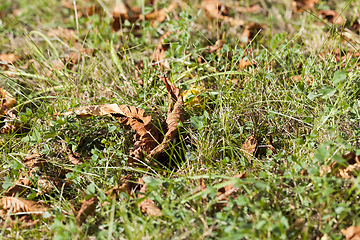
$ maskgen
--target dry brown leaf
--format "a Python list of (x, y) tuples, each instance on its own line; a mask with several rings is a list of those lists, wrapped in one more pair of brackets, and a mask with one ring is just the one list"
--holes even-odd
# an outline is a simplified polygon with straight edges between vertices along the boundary
[(171, 140), (175, 137), (178, 132), (177, 127), (179, 123), (184, 121), (184, 104), (183, 99), (178, 88), (173, 85), (169, 79), (165, 76), (159, 76), (160, 79), (166, 84), (166, 88), (168, 92), (169, 98), (169, 104), (167, 116), (166, 120), (163, 124), (162, 129), (166, 132), (162, 142), (152, 150), (146, 158), (149, 162), (151, 158), (157, 159), (160, 153), (167, 149), (169, 145), (168, 145)]
[(166, 68), (169, 68), (170, 64), (168, 60), (165, 60), (165, 53), (168, 49), (170, 45), (166, 43), (165, 44), (165, 39), (169, 37), (173, 32), (172, 31), (168, 31), (161, 36), (158, 44), (154, 52), (153, 57), (153, 61)]
[[(1, 61), (5, 62), (7, 64), (11, 64), (15, 62), (21, 58), (20, 56), (16, 56), (16, 55), (12, 53), (7, 53), (9, 54), (0, 54), (0, 61)], [(0, 66), (2, 63), (0, 62)]]
[[(159, 217), (163, 214), (161, 214), (161, 210), (157, 207), (153, 200), (152, 200), (147, 197), (145, 200), (141, 201), (138, 205), (143, 213), (145, 213), (145, 212), (149, 215), (153, 216), (154, 217)], [(137, 181), (140, 182), (138, 183), (143, 185), (140, 190), (140, 192), (137, 196), (138, 198), (142, 198), (146, 196), (142, 193), (146, 193), (147, 187), (142, 178), (141, 178)]]
[(255, 136), (253, 135), (252, 135), (246, 139), (242, 146), (242, 149), (247, 153), (252, 156), (253, 156), (257, 148), (257, 140)]
[(144, 68), (144, 64), (142, 60), (140, 59), (135, 68), (135, 79), (136, 79), (138, 84), (142, 86), (144, 83), (142, 79), (140, 78), (141, 72)]
[(220, 39), (219, 41), (218, 39), (214, 45), (215, 46), (207, 46), (203, 53), (198, 58), (198, 63), (203, 63), (207, 60), (205, 60), (206, 55), (216, 52), (217, 56), (220, 57), (221, 53), (220, 51), (225, 43), (225, 40)]
[(261, 8), (259, 4), (253, 4), (248, 7), (237, 7), (236, 10), (237, 12), (246, 13), (256, 13), (262, 10), (261, 9)]
[(112, 188), (105, 193), (108, 196), (117, 195), (117, 196), (121, 194), (122, 193), (126, 193), (130, 195), (132, 191), (132, 186), (133, 184), (129, 181), (132, 177), (132, 174), (130, 174), (126, 176), (121, 178), (119, 185), (116, 186)]
[(80, 224), (84, 223), (87, 217), (95, 214), (95, 211), (98, 200), (97, 196), (95, 196), (91, 198), (83, 201), (81, 208), (78, 213), (76, 217), (78, 224)]
[[(165, 83), (169, 96), (169, 105), (167, 117), (162, 126), (165, 133), (164, 135), (153, 125), (151, 123), (151, 116), (146, 115), (144, 111), (133, 106), (112, 104), (82, 107), (62, 113), (62, 115), (68, 115), (75, 114), (82, 117), (97, 116), (112, 115), (119, 118), (120, 123), (128, 125), (138, 133), (134, 137), (135, 141), (133, 150), (130, 151), (130, 156), (128, 160), (130, 164), (133, 164), (144, 158), (144, 153), (148, 154), (145, 159), (149, 164), (152, 157), (153, 158), (158, 159), (159, 155), (167, 149), (170, 141), (176, 136), (178, 123), (184, 121), (184, 117), (183, 100), (179, 90), (165, 77), (159, 77)], [(152, 165), (157, 163), (151, 162)]]
[(33, 167), (38, 167), (42, 169), (44, 168), (47, 163), (46, 157), (43, 155), (38, 153), (34, 153), (28, 156), (23, 159), (23, 163), (30, 169), (35, 168)]
[(25, 178), (21, 178), (17, 180), (16, 180), (15, 184), (7, 190), (4, 194), (6, 196), (14, 197), (17, 196), (22, 196), (24, 192), (28, 189), (26, 186), (30, 186), (31, 185), (31, 181), (29, 179)]
[(310, 75), (304, 75), (306, 76), (298, 75), (294, 75), (296, 76), (291, 76), (290, 79), (295, 82), (304, 82), (308, 84), (309, 86), (312, 83), (313, 79), (314, 78)]
[(292, 3), (291, 1), (295, 13), (302, 12), (304, 10), (314, 9), (315, 5), (316, 4), (320, 1), (318, 0), (292, 0)]
[(229, 23), (234, 26), (240, 26), (246, 23), (245, 22), (245, 21), (232, 18), (233, 17), (228, 17), (229, 12), (228, 11), (227, 7), (217, 0), (202, 0), (201, 3), (202, 6), (205, 11), (207, 16), (211, 19), (218, 19), (223, 21)]
[(345, 19), (344, 21), (343, 17), (333, 10), (320, 10), (317, 15), (317, 16), (321, 16), (324, 18), (322, 19), (326, 19), (331, 23), (341, 25), (343, 25), (345, 23)]
[(346, 229), (341, 229), (341, 233), (345, 236), (346, 240), (360, 240), (360, 227), (355, 226), (351, 226)]
[(6, 111), (11, 109), (14, 105), (16, 103), (16, 99), (14, 99), (12, 95), (9, 92), (2, 88), (0, 88), (0, 115), (5, 115), (5, 113)]
[(271, 151), (271, 154), (276, 154), (277, 151), (276, 150), (274, 146), (274, 144), (272, 134), (270, 134), (269, 137), (267, 147), (267, 149)]
[(248, 23), (250, 24), (246, 25), (244, 30), (240, 38), (240, 46), (244, 47), (249, 44), (258, 33), (260, 31), (264, 29), (266, 25), (254, 23)]
[(71, 153), (73, 152), (69, 151), (68, 156), (70, 162), (75, 165), (79, 165), (83, 163), (80, 159), (80, 155), (76, 153)]
[[(12, 214), (13, 213), (20, 213), (24, 212), (24, 214), (31, 214), (38, 215), (49, 210), (49, 206), (48, 205), (41, 202), (37, 202), (13, 197), (3, 197), (0, 202), (0, 209), (1, 209), (5, 210), (6, 214), (10, 213), (10, 209)], [(0, 216), (3, 217), (5, 216)]]
[(202, 7), (204, 8), (206, 12), (211, 18), (216, 19), (220, 17), (221, 16), (227, 16), (229, 12), (228, 11), (227, 7), (223, 5), (220, 1), (216, 0), (202, 0), (201, 3)]
[(153, 12), (145, 15), (145, 19), (148, 20), (154, 20), (158, 22), (163, 22), (166, 18), (166, 13), (172, 12), (173, 10), (177, 8), (178, 4), (178, 2), (173, 2), (166, 8), (164, 8), (160, 10), (156, 10)]
[(113, 18), (112, 27), (114, 31), (116, 31), (120, 30), (121, 26), (121, 24), (125, 22), (125, 20), (127, 20), (131, 23), (135, 23), (141, 16), (141, 9), (133, 7), (128, 6), (125, 1), (120, 1), (120, 3), (115, 6), (113, 10)]
[(62, 28), (60, 26), (55, 29), (51, 29), (47, 34), (49, 37), (58, 37), (62, 39), (66, 39), (69, 42), (77, 41), (76, 33), (75, 30), (70, 29), (66, 28)]
[(92, 49), (82, 48), (81, 49), (81, 50), (77, 52), (70, 53), (69, 56), (68, 56), (63, 59), (65, 61), (63, 62), (71, 63), (69, 64), (74, 65), (78, 63), (80, 59), (83, 55), (90, 55), (93, 51)]
[[(37, 183), (38, 187), (38, 191), (37, 195), (39, 195), (52, 192), (55, 188), (56, 187), (57, 189), (61, 189), (63, 185), (64, 184), (62, 180), (54, 177), (48, 176), (41, 176)], [(71, 183), (67, 182), (66, 181), (65, 186), (70, 184)]]
[(259, 4), (253, 4), (247, 8), (247, 12), (250, 13), (256, 13), (261, 11), (261, 8)]

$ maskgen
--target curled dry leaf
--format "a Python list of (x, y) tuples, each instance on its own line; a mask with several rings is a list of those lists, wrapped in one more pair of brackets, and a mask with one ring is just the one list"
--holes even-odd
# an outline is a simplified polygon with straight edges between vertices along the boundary
[(143, 84), (144, 86), (144, 83), (142, 79), (140, 78), (141, 72), (144, 68), (144, 64), (142, 60), (140, 59), (135, 68), (135, 79), (136, 79), (138, 84), (142, 86)]
[(117, 196), (123, 193), (131, 194), (131, 193), (133, 190), (133, 186), (134, 184), (129, 181), (132, 177), (132, 173), (121, 178), (119, 184), (116, 186), (112, 188), (105, 193), (107, 196), (111, 196), (115, 195)]
[(302, 12), (303, 10), (314, 9), (315, 5), (316, 4), (320, 1), (318, 0), (292, 0), (291, 4), (292, 4), (295, 13)]
[(128, 160), (130, 164), (133, 164), (139, 160), (144, 158), (144, 153), (148, 154), (145, 159), (149, 163), (151, 158), (157, 159), (162, 152), (167, 149), (170, 141), (174, 138), (177, 133), (177, 124), (184, 121), (184, 117), (183, 100), (179, 90), (165, 77), (159, 77), (165, 83), (169, 96), (169, 106), (167, 116), (167, 118), (162, 125), (165, 135), (162, 134), (151, 122), (151, 116), (145, 114), (144, 110), (139, 109), (133, 106), (112, 104), (82, 107), (62, 113), (64, 116), (74, 114), (81, 117), (97, 116), (112, 115), (119, 118), (119, 122), (129, 126), (136, 131), (134, 148), (130, 152), (130, 156)]
[(164, 8), (160, 10), (156, 10), (153, 12), (145, 15), (145, 19), (148, 20), (154, 20), (158, 22), (163, 22), (166, 18), (166, 13), (169, 12), (170, 12), (177, 8), (178, 4), (178, 2), (173, 2), (166, 8)]
[(294, 82), (304, 82), (308, 84), (309, 86), (313, 81), (313, 77), (310, 75), (304, 75), (306, 76), (298, 75), (294, 75), (296, 76), (291, 76), (290, 80), (291, 79)]
[(333, 10), (320, 10), (317, 15), (317, 16), (321, 16), (324, 18), (322, 19), (326, 19), (331, 23), (341, 25), (343, 25), (345, 23), (345, 19), (344, 21), (343, 17)]
[(73, 152), (69, 151), (68, 156), (70, 162), (75, 165), (79, 165), (83, 163), (80, 159), (80, 155), (76, 153), (71, 153)]
[(346, 229), (341, 229), (341, 233), (345, 236), (346, 240), (360, 240), (360, 227), (355, 226), (351, 226)]
[[(228, 201), (228, 197), (231, 196), (232, 196), (235, 198), (237, 198), (237, 196), (232, 195), (237, 189), (238, 188), (234, 188), (235, 183), (230, 183), (224, 187), (219, 189), (215, 198), (217, 201), (218, 202), (214, 205), (215, 209), (219, 210), (226, 206)], [(246, 177), (246, 172), (244, 172), (234, 176), (234, 178), (243, 179), (247, 178)], [(204, 179), (200, 179), (200, 183), (201, 191), (203, 191), (207, 189), (207, 188), (203, 180)]]
[(203, 53), (198, 58), (198, 63), (203, 63), (207, 60), (205, 60), (206, 55), (216, 52), (216, 53), (219, 58), (221, 54), (221, 51), (220, 51), (225, 43), (225, 40), (219, 39), (221, 40), (217, 40), (214, 46), (207, 46)]
[(131, 23), (135, 23), (140, 17), (142, 12), (140, 8), (132, 7), (128, 6), (126, 2), (125, 1), (121, 1), (114, 7), (113, 12), (113, 18), (112, 27), (114, 31), (116, 31), (120, 30), (121, 26), (121, 24), (125, 22), (125, 20), (127, 20)]
[(216, 0), (202, 0), (201, 3), (202, 6), (206, 12), (211, 18), (216, 19), (220, 17), (218, 16), (227, 16), (229, 13), (227, 7), (223, 5), (220, 1)]
[(157, 159), (160, 153), (167, 149), (169, 145), (168, 145), (171, 140), (175, 137), (178, 132), (177, 129), (178, 123), (183, 122), (184, 120), (184, 106), (183, 99), (178, 88), (174, 86), (166, 76), (159, 76), (162, 81), (166, 84), (166, 88), (168, 92), (169, 98), (169, 105), (168, 110), (167, 117), (165, 121), (162, 126), (165, 133), (165, 135), (161, 143), (153, 149), (150, 153), (146, 158), (148, 161), (152, 158)]
[(17, 180), (16, 180), (14, 185), (8, 189), (7, 190), (4, 194), (6, 196), (14, 197), (17, 196), (22, 196), (24, 192), (28, 189), (29, 186), (31, 186), (31, 182), (29, 179), (25, 178), (21, 178)]
[(242, 146), (242, 149), (247, 153), (252, 156), (253, 156), (257, 148), (257, 142), (258, 142), (255, 136), (253, 135), (252, 135), (246, 139)]
[(67, 182), (63, 183), (63, 181), (62, 180), (55, 177), (47, 176), (41, 176), (37, 183), (38, 187), (38, 191), (37, 195), (39, 195), (52, 192), (55, 188), (60, 189), (62, 188), (63, 184), (68, 185), (71, 183)]
[[(31, 214), (38, 215), (49, 210), (49, 206), (46, 204), (42, 202), (38, 202), (12, 197), (3, 197), (0, 202), (0, 209), (1, 209), (5, 210), (6, 214), (10, 213), (20, 213), (24, 212), (24, 214)], [(0, 216), (4, 218), (6, 216)]]
[(246, 13), (256, 13), (261, 11), (261, 8), (259, 4), (253, 4), (248, 7), (246, 7), (240, 6), (242, 7), (237, 7), (236, 10), (237, 12)]
[(166, 43), (165, 44), (165, 39), (169, 37), (173, 32), (171, 31), (169, 31), (167, 32), (161, 36), (158, 44), (154, 52), (153, 57), (153, 61), (166, 68), (169, 68), (170, 65), (168, 60), (165, 60), (165, 53), (168, 49), (170, 45)]
[(260, 31), (264, 29), (266, 25), (254, 23), (249, 23), (249, 24), (245, 26), (244, 30), (240, 38), (240, 46), (244, 47), (251, 42), (258, 33)]
[(201, 4), (205, 11), (207, 16), (212, 19), (218, 19), (222, 21), (230, 24), (234, 26), (240, 26), (245, 24), (245, 21), (232, 18), (233, 17), (228, 17), (229, 12), (228, 11), (227, 7), (217, 0), (201, 0)]
[(46, 34), (50, 37), (57, 37), (61, 39), (67, 40), (69, 42), (73, 42), (77, 40), (76, 34), (75, 30), (70, 29), (66, 28), (63, 28), (59, 26), (55, 29), (52, 29)]
[[(161, 210), (157, 207), (153, 200), (152, 200), (147, 197), (148, 198), (146, 198), (138, 204), (138, 205), (143, 213), (145, 213), (145, 212), (149, 215), (153, 216), (154, 217), (159, 217), (163, 214), (161, 214)], [(138, 198), (142, 198), (146, 196), (142, 193), (146, 193), (147, 187), (142, 178), (140, 178), (138, 182), (140, 183), (138, 184), (143, 184), (143, 185), (140, 190), (140, 192), (137, 196)]]
[(8, 110), (9, 110), (13, 107), (16, 102), (16, 98), (15, 100), (12, 95), (9, 92), (2, 88), (0, 88), (0, 115), (5, 115), (7, 111)]
[(7, 53), (9, 54), (0, 54), (0, 65), (2, 64), (1, 61), (5, 63), (6, 64), (11, 64), (20, 59), (21, 58), (20, 56), (16, 56), (16, 55), (12, 53)]
[(95, 214), (95, 211), (98, 200), (97, 196), (95, 196), (91, 198), (83, 201), (81, 208), (78, 213), (76, 217), (78, 224), (80, 224), (84, 223), (87, 217)]
[(35, 168), (33, 167), (38, 167), (42, 169), (44, 168), (47, 163), (46, 157), (43, 155), (38, 153), (34, 153), (28, 156), (23, 159), (23, 163), (30, 169)]

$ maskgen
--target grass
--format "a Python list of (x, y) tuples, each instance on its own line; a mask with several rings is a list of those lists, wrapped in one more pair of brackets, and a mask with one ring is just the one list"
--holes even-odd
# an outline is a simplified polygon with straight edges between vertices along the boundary
[[(113, 5), (105, 0), (101, 13), (86, 17), (76, 17), (74, 11), (64, 7), (56, 0), (23, 1), (23, 0), (0, 2), (0, 53), (13, 53), (23, 58), (14, 66), (19, 69), (15, 74), (3, 66), (0, 75), (1, 87), (11, 93), (17, 100), (15, 107), (21, 120), (29, 125), (28, 132), (2, 135), (0, 140), (2, 196), (19, 177), (19, 171), (27, 172), (21, 160), (35, 151), (44, 154), (55, 169), (67, 169), (66, 178), (70, 185), (54, 189), (52, 193), (37, 195), (37, 186), (29, 189), (23, 198), (41, 200), (53, 206), (49, 216), (43, 216), (35, 227), (25, 228), (18, 224), (0, 229), (3, 239), (290, 239), (343, 239), (340, 230), (360, 223), (358, 212), (359, 182), (356, 171), (353, 178), (345, 179), (333, 174), (321, 174), (323, 167), (340, 160), (343, 153), (353, 151), (360, 156), (359, 139), (359, 89), (359, 57), (336, 61), (335, 49), (355, 53), (359, 46), (359, 32), (353, 31), (353, 38), (345, 39), (341, 34), (347, 32), (359, 18), (360, 4), (356, 1), (320, 1), (316, 9), (334, 9), (347, 19), (345, 26), (334, 25), (316, 16), (316, 11), (293, 12), (290, 1), (261, 2), (262, 11), (252, 14), (236, 12), (236, 2), (227, 2), (231, 6), (230, 16), (266, 25), (249, 44), (241, 46), (240, 39), (244, 26), (233, 26), (207, 19), (199, 3), (184, 2), (161, 23), (154, 27), (149, 21), (125, 22), (120, 31), (114, 32), (111, 28), (111, 19), (106, 12), (112, 12)], [(202, 102), (198, 107), (189, 105), (185, 106), (185, 121), (179, 128), (179, 136), (169, 148), (169, 160), (175, 163), (161, 168), (132, 167), (128, 165), (127, 158), (133, 145), (133, 131), (109, 117), (78, 118), (74, 116), (54, 116), (54, 112), (60, 112), (81, 106), (113, 103), (130, 105), (145, 110), (159, 126), (166, 117), (168, 104), (166, 88), (157, 75), (166, 75), (182, 92), (200, 86)], [(162, 217), (153, 217), (141, 212), (137, 205), (142, 199), (122, 195), (115, 199), (104, 194), (120, 182), (120, 178), (132, 173), (135, 180), (147, 173), (147, 195), (161, 209)], [(152, 55), (161, 35), (170, 30), (175, 32), (169, 38), (171, 44), (165, 55), (171, 64), (169, 69), (160, 68), (152, 62)], [(95, 195), (99, 198), (95, 213), (81, 225), (76, 225), (76, 214), (83, 200)], [(225, 185), (224, 180), (233, 181), (239, 189), (222, 210), (215, 208), (217, 190)], [(82, 47), (93, 49), (91, 53), (83, 54), (75, 64), (68, 63), (64, 68), (57, 67), (57, 60), (66, 58), (70, 52), (78, 51)], [(209, 46), (221, 38), (226, 42), (219, 54), (214, 53), (204, 56), (208, 63), (198, 64), (197, 57)], [(252, 135), (259, 141), (254, 156), (247, 154), (242, 144)], [(62, 35), (49, 37), (48, 33), (58, 27), (71, 28), (74, 32), (71, 40)], [(256, 64), (245, 69), (238, 69), (238, 65), (247, 49)], [(80, 154), (83, 165), (69, 164), (68, 149)], [(144, 85), (139, 85), (135, 76), (136, 65), (140, 59), (145, 63), (140, 75)], [(79, 12), (91, 5), (91, 1), (77, 2)], [(44, 173), (39, 170), (29, 178), (35, 183)], [(246, 171), (246, 179), (232, 179), (233, 175)], [(207, 190), (199, 193), (200, 178), (204, 179)], [(273, 154), (268, 148), (270, 137), (277, 152)], [(297, 75), (310, 78), (309, 82), (294, 80)], [(240, 6), (248, 6), (253, 2), (240, 1)], [(136, 1), (137, 6), (142, 6), (141, 1)]]

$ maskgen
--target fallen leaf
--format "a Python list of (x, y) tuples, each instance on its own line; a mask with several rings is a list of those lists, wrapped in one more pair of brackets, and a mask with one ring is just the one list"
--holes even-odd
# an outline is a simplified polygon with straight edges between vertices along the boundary
[(216, 0), (202, 0), (201, 3), (202, 6), (206, 12), (211, 18), (216, 19), (220, 17), (218, 16), (227, 16), (229, 13), (227, 7), (223, 5), (220, 1)]
[(324, 18), (322, 19), (326, 19), (331, 23), (341, 25), (345, 24), (345, 19), (344, 21), (343, 17), (333, 10), (320, 10), (317, 15), (317, 16), (321, 16)]
[[(0, 208), (4, 209), (6, 213), (7, 214), (11, 212), (12, 213), (19, 213), (30, 214), (39, 215), (49, 210), (49, 206), (48, 205), (41, 202), (37, 202), (13, 197), (2, 197), (0, 203)], [(2, 219), (3, 218), (7, 216), (1, 215)]]
[(153, 12), (145, 15), (145, 19), (148, 20), (154, 20), (158, 22), (163, 22), (166, 18), (166, 14), (167, 12), (171, 12), (178, 7), (178, 2), (173, 2), (166, 8), (164, 8), (160, 10), (156, 10)]
[(169, 37), (173, 32), (172, 31), (168, 31), (161, 36), (158, 44), (155, 49), (153, 56), (153, 62), (155, 62), (162, 66), (166, 68), (169, 68), (170, 64), (168, 60), (165, 60), (165, 53), (168, 49), (171, 46), (167, 43), (165, 43), (165, 39)]
[(261, 24), (253, 23), (249, 23), (249, 24), (245, 26), (244, 30), (240, 38), (240, 46), (244, 47), (250, 43), (259, 32), (265, 28), (265, 25)]
[(135, 79), (136, 79), (138, 84), (142, 86), (144, 83), (142, 79), (140, 78), (141, 72), (144, 68), (144, 64), (142, 60), (140, 59), (135, 68)]
[(207, 46), (201, 55), (201, 56), (198, 57), (198, 63), (202, 63), (206, 62), (205, 57), (209, 54), (216, 52), (217, 56), (220, 57), (221, 53), (221, 51), (220, 51), (225, 43), (225, 40), (221, 39), (219, 40), (217, 40), (215, 44), (212, 46)]
[(56, 187), (58, 189), (62, 189), (62, 188), (65, 183), (65, 187), (66, 186), (70, 184), (69, 182), (63, 183), (63, 181), (62, 180), (55, 177), (47, 176), (41, 176), (41, 177), (37, 182), (38, 187), (37, 190), (38, 190), (37, 195), (46, 194), (51, 193), (55, 188)]
[(351, 226), (346, 229), (341, 229), (341, 233), (345, 236), (346, 240), (360, 240), (360, 227), (355, 226)]
[[(159, 217), (163, 214), (161, 214), (161, 210), (157, 207), (153, 200), (152, 200), (147, 197), (142, 201), (138, 204), (138, 205), (143, 213), (145, 213), (145, 212), (149, 215), (153, 216), (154, 217)], [(146, 193), (147, 189), (147, 187), (142, 178), (141, 178), (137, 181), (140, 182), (138, 183), (143, 185), (139, 191), (140, 193), (136, 196), (139, 198), (143, 198), (147, 195), (143, 194)]]
[(257, 140), (254, 135), (252, 135), (246, 139), (242, 146), (242, 149), (247, 153), (252, 156), (253, 156), (257, 148)]
[(199, 95), (207, 90), (202, 87), (198, 86), (199, 87), (192, 87), (182, 93), (183, 101), (185, 102), (185, 106), (189, 107), (193, 107), (196, 109), (201, 109), (204, 107), (205, 99), (205, 98)]
[(131, 23), (135, 23), (140, 17), (142, 12), (141, 9), (128, 6), (125, 1), (120, 1), (120, 3), (115, 6), (113, 10), (113, 18), (112, 27), (114, 31), (119, 31), (123, 23), (127, 20)]
[[(9, 54), (0, 54), (0, 60), (1, 61), (7, 64), (12, 64), (21, 58), (20, 56), (16, 56), (16, 55), (12, 53), (7, 53)], [(0, 62), (0, 66), (2, 63)]]
[(173, 85), (169, 79), (165, 76), (159, 76), (160, 79), (165, 83), (167, 91), (168, 91), (169, 99), (168, 101), (169, 103), (168, 111), (166, 120), (163, 122), (162, 127), (165, 133), (165, 135), (161, 143), (154, 148), (146, 158), (149, 162), (151, 158), (157, 159), (160, 153), (167, 149), (171, 140), (175, 137), (178, 132), (177, 127), (179, 123), (184, 121), (184, 113), (185, 115), (183, 99), (178, 88)]
[(314, 78), (310, 75), (304, 75), (306, 76), (298, 75), (294, 75), (296, 76), (291, 76), (290, 79), (295, 82), (304, 82), (308, 84), (309, 86), (312, 83), (313, 79)]
[(130, 195), (132, 191), (132, 185), (134, 184), (129, 181), (132, 177), (132, 173), (121, 178), (119, 184), (116, 186), (112, 188), (105, 193), (107, 196), (111, 196), (115, 194), (115, 195), (119, 196), (122, 193), (126, 193)]
[(261, 8), (259, 4), (254, 4), (250, 5), (247, 9), (247, 12), (250, 13), (256, 13), (261, 11)]
[(97, 196), (94, 196), (87, 200), (84, 200), (82, 204), (81, 208), (78, 213), (76, 217), (76, 219), (79, 225), (80, 225), (85, 222), (85, 221), (87, 217), (95, 214), (95, 211), (98, 200)]
[(76, 153), (71, 153), (73, 152), (69, 151), (68, 156), (70, 162), (75, 165), (79, 165), (83, 163), (79, 158), (81, 157), (77, 154), (79, 156), (76, 156)]
[(46, 34), (50, 37), (58, 37), (61, 39), (67, 40), (67, 42), (72, 42), (77, 41), (77, 36), (75, 30), (66, 28), (63, 28), (59, 26), (55, 29), (52, 29)]
[(31, 187), (31, 181), (27, 178), (21, 178), (17, 180), (16, 180), (14, 185), (8, 189), (7, 190), (4, 194), (6, 196), (14, 197), (17, 196), (22, 196), (28, 188), (30, 185)]
[(314, 9), (315, 5), (316, 4), (320, 1), (318, 0), (292, 0), (292, 3), (291, 1), (295, 13), (302, 12), (304, 10)]
[(5, 115), (5, 113), (6, 111), (11, 109), (14, 105), (16, 103), (16, 99), (14, 99), (12, 95), (9, 92), (2, 88), (0, 88), (0, 115)]
[(205, 11), (207, 16), (211, 19), (218, 19), (223, 21), (229, 23), (234, 26), (239, 26), (244, 25), (245, 21), (232, 18), (233, 17), (228, 17), (229, 12), (227, 8), (227, 7), (217, 0), (202, 0), (201, 3), (202, 6)]
[(23, 159), (23, 163), (30, 169), (37, 167), (43, 169), (47, 163), (46, 157), (43, 155), (38, 153), (34, 153), (28, 156)]
[(248, 7), (237, 7), (236, 10), (237, 12), (246, 13), (256, 13), (262, 10), (261, 9), (261, 8), (259, 4), (253, 4)]

